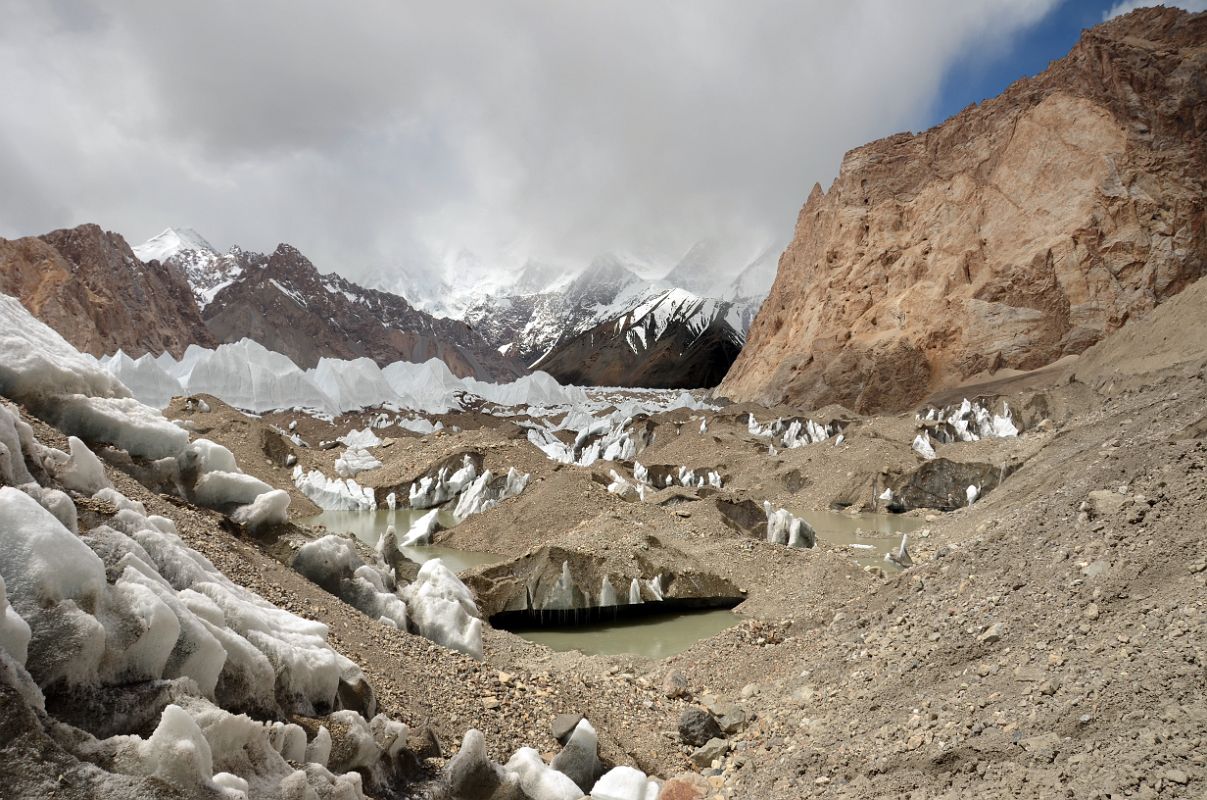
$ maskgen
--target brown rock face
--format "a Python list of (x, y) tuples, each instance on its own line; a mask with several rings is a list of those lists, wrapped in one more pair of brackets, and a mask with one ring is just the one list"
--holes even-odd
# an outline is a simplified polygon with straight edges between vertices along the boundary
[(1084, 350), (1129, 319), (1177, 293), (1204, 273), (1207, 260), (1207, 15), (1157, 7), (1136, 12), (1088, 30), (1070, 53), (1042, 73), (922, 134), (898, 134), (849, 152), (829, 192), (815, 187), (800, 214), (793, 241), (781, 258), (776, 281), (749, 333), (747, 344), (717, 392), (735, 399), (817, 406), (835, 401), (864, 412), (907, 409), (933, 390), (1003, 367), (1030, 369)]
[(121, 236), (88, 223), (73, 229), (58, 230), (42, 236), (0, 241), (0, 291), (18, 298), (33, 314), (56, 330), (78, 349), (99, 356), (121, 349), (131, 356), (168, 351), (179, 357), (191, 342), (211, 347), (213, 342), (197, 310), (188, 284), (177, 274), (158, 265), (140, 263)]
[(465, 323), (433, 317), (416, 309), (399, 296), (361, 287), (333, 274), (322, 275), (302, 253), (288, 244), (281, 244), (262, 265), (249, 262), (241, 277), (217, 293), (204, 312), (206, 323), (218, 342), (234, 342), (246, 337), (287, 356), (302, 368), (313, 368), (321, 357), (348, 359), (367, 357), (383, 366), (398, 360), (422, 362), (434, 357), (443, 360), (455, 374), (489, 380), (511, 380), (526, 372), (522, 364), (499, 354)]

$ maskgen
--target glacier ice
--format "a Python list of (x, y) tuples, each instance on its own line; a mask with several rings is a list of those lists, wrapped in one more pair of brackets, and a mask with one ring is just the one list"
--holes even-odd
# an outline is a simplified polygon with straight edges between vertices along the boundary
[(54, 404), (54, 422), (64, 431), (94, 442), (107, 442), (137, 457), (150, 460), (181, 456), (190, 442), (188, 432), (167, 420), (156, 410), (131, 398), (90, 397), (79, 394), (58, 396)]
[(928, 460), (936, 458), (936, 453), (932, 445), (926, 432), (922, 431), (916, 436), (912, 444), (912, 449), (916, 452), (923, 458)]
[(295, 465), (292, 476), (295, 486), (314, 503), (324, 510), (352, 510), (359, 511), (372, 510), (376, 508), (375, 494), (371, 488), (361, 486), (353, 479), (328, 478), (319, 470), (304, 471), (300, 465)]
[(448, 466), (441, 467), (435, 476), (425, 476), (411, 484), (409, 491), (409, 503), (412, 508), (425, 509), (441, 505), (464, 491), (477, 476), (477, 469), (468, 453), (463, 459), (461, 466), (454, 471)]
[(520, 473), (512, 466), (505, 477), (495, 478), (490, 470), (486, 470), (461, 491), (453, 513), (455, 518), (460, 521), (472, 515), (490, 510), (506, 499), (519, 495), (526, 487), (530, 477), (528, 473)]
[(661, 789), (658, 783), (649, 779), (646, 774), (635, 768), (623, 765), (615, 767), (600, 777), (591, 790), (590, 797), (594, 800), (656, 800)]
[(975, 441), (985, 438), (1003, 438), (1017, 436), (1019, 432), (1008, 403), (1003, 402), (1001, 414), (996, 414), (978, 400), (974, 402), (965, 397), (959, 406), (939, 408), (929, 407), (916, 415), (917, 422), (938, 423), (930, 427), (931, 433), (942, 442), (963, 441)]
[(111, 374), (90, 357), (80, 353), (55, 331), (31, 315), (17, 298), (0, 293), (0, 394), (21, 402), (34, 405), (40, 400), (58, 395), (77, 394), (105, 397), (129, 397), (129, 391)]
[(457, 650), (479, 660), (482, 656), (482, 626), (471, 592), (438, 558), (423, 563), (415, 581), (401, 590), (412, 622), (423, 636), (451, 649)]
[(130, 392), (139, 401), (151, 407), (162, 410), (168, 406), (172, 398), (182, 393), (182, 389), (178, 381), (164, 370), (158, 361), (149, 354), (145, 354), (137, 359), (133, 359), (119, 349), (114, 355), (102, 358), (100, 362), (108, 372), (118, 379)]
[(542, 760), (540, 754), (533, 748), (525, 747), (517, 750), (502, 769), (518, 776), (523, 793), (532, 800), (578, 800), (585, 795), (568, 776), (554, 769)]
[(440, 509), (433, 509), (415, 520), (401, 542), (401, 546), (415, 546), (431, 544), (431, 536), (441, 528), (438, 518)]
[(260, 495), (273, 491), (269, 485), (252, 476), (239, 472), (214, 471), (203, 474), (198, 480), (193, 489), (194, 499), (198, 504), (213, 508), (221, 508), (232, 505), (244, 506), (253, 503)]
[(31, 636), (31, 631), (30, 627), (15, 609), (8, 603), (5, 583), (2, 575), (0, 575), (0, 647), (18, 664), (24, 667), (28, 654), (28, 647)]
[(44, 465), (54, 478), (66, 489), (90, 496), (101, 490), (113, 486), (105, 474), (103, 465), (82, 440), (74, 436), (68, 436), (70, 455), (65, 458), (58, 458), (67, 455), (55, 450), (48, 451), (56, 456), (44, 461)]
[(349, 447), (344, 452), (333, 464), (337, 474), (342, 478), (351, 478), (362, 472), (374, 470), (382, 466), (382, 462), (366, 450), (356, 447)]
[(363, 357), (352, 360), (321, 358), (315, 368), (305, 373), (315, 386), (325, 394), (332, 408), (341, 413), (379, 406), (388, 403), (398, 403), (400, 399), (377, 364), (371, 359)]
[(806, 521), (795, 516), (785, 509), (775, 509), (769, 501), (764, 501), (763, 506), (767, 521), (767, 541), (795, 548), (813, 548), (816, 543), (816, 532)]
[(271, 490), (257, 495), (253, 501), (249, 504), (238, 507), (231, 515), (233, 521), (250, 529), (255, 530), (267, 525), (280, 524), (288, 522), (288, 509), (290, 502), (290, 495), (283, 490)]

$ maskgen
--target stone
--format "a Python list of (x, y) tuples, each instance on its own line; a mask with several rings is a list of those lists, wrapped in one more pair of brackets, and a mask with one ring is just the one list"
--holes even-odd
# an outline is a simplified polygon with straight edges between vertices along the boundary
[(715, 718), (705, 709), (693, 706), (686, 709), (681, 713), (678, 723), (680, 738), (686, 743), (693, 746), (700, 747), (713, 738), (721, 738), (723, 734)]
[(709, 709), (715, 718), (722, 731), (727, 734), (734, 734), (744, 729), (749, 724), (749, 718), (746, 710), (737, 704), (721, 702), (713, 704)]
[(1004, 631), (1004, 625), (1000, 622), (996, 622), (991, 625), (982, 632), (977, 638), (978, 641), (984, 643), (995, 643), (1000, 640)]
[(692, 763), (701, 768), (710, 766), (714, 760), (721, 758), (730, 750), (730, 743), (720, 738), (711, 738), (692, 753), (690, 757)]
[(1051, 761), (1054, 756), (1060, 740), (1059, 735), (1053, 732), (1046, 733), (1022, 739), (1018, 742), (1024, 750), (1040, 758)]
[(1165, 770), (1164, 776), (1166, 780), (1179, 785), (1186, 785), (1189, 781), (1189, 775), (1183, 770), (1175, 768), (1173, 769)]
[(658, 800), (703, 800), (711, 795), (713, 788), (707, 779), (696, 773), (687, 772), (673, 777), (664, 782), (661, 792), (658, 796)]
[(662, 688), (666, 697), (673, 699), (688, 696), (688, 682), (685, 676), (676, 670), (667, 673), (664, 678)]
[(1083, 611), (1083, 616), (1088, 620), (1097, 620), (1100, 616), (1100, 609), (1096, 603), (1090, 603)]
[(759, 685), (755, 683), (748, 683), (740, 690), (740, 695), (742, 699), (749, 699), (760, 691)]
[(565, 745), (580, 722), (583, 718), (582, 714), (566, 713), (555, 716), (551, 723), (551, 732), (553, 736), (561, 745)]

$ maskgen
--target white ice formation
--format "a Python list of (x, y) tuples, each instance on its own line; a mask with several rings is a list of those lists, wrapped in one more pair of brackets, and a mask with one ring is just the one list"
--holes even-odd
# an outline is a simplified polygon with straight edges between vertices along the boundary
[(975, 402), (965, 398), (959, 406), (939, 408), (932, 407), (917, 415), (917, 421), (929, 424), (930, 433), (942, 443), (958, 441), (968, 442), (988, 438), (1003, 438), (1017, 436), (1020, 432), (1014, 421), (1008, 404), (1003, 401), (1001, 413), (995, 413), (979, 401)]
[(526, 487), (531, 474), (519, 472), (512, 466), (506, 475), (495, 479), (490, 470), (486, 470), (460, 492), (453, 514), (459, 522), (474, 514), (482, 513), (495, 507), (503, 500), (520, 495)]
[(935, 451), (929, 439), (929, 435), (925, 430), (917, 434), (912, 444), (912, 449), (923, 458), (929, 460), (934, 459), (936, 455)]
[[(146, 514), (144, 506), (106, 485), (96, 493), (119, 509), (108, 522), (78, 536), (35, 497), (71, 498), (52, 487), (28, 483), (20, 489), (0, 486), (0, 682), (9, 682), (29, 707), (44, 710), (43, 691), (69, 691), (75, 699), (158, 681), (168, 700), (148, 738), (128, 734), (100, 735), (74, 754), (82, 760), (99, 759), (108, 771), (155, 778), (191, 797), (226, 790), (227, 796), (280, 796), (284, 791), (350, 798), (363, 798), (362, 777), (349, 769), (378, 770), (383, 760), (397, 757), (397, 737), (405, 741), (405, 727), (379, 716), (369, 723), (352, 711), (335, 712), (358, 720), (366, 730), (392, 731), (395, 738), (375, 747), (363, 764), (329, 764), (330, 745), (310, 749), (299, 726), (258, 720), (222, 709), (235, 707), (269, 720), (287, 713), (326, 714), (339, 706), (340, 686), (364, 684), (360, 668), (329, 647), (326, 626), (294, 616), (226, 578), (210, 561), (184, 543), (170, 519)], [(40, 444), (14, 410), (0, 404), (0, 475), (5, 483), (30, 478), (25, 462), (41, 464), (56, 458), (53, 450)], [(96, 722), (119, 731), (127, 717), (115, 715)], [(223, 454), (208, 450), (208, 465), (226, 465)], [(281, 507), (278, 497), (272, 495), (253, 504)], [(73, 485), (86, 488), (70, 470)]]
[(467, 454), (463, 458), (461, 465), (455, 469), (451, 466), (442, 466), (434, 476), (424, 476), (412, 484), (409, 490), (409, 504), (412, 508), (425, 509), (442, 505), (465, 490), (478, 476), (477, 469), (471, 457)]
[[(585, 718), (577, 726), (561, 752), (548, 764), (538, 751), (528, 747), (519, 748), (504, 765), (500, 765), (490, 761), (482, 734), (474, 728), (466, 732), (459, 751), (446, 765), (445, 772), (454, 800), (467, 800), (471, 797), (502, 797), (523, 796), (532, 800), (579, 800), (587, 796), (601, 800), (656, 800), (661, 790), (660, 784), (636, 768), (627, 766), (615, 767), (597, 778), (584, 774), (592, 768), (598, 769), (598, 739), (592, 726)], [(553, 765), (578, 773), (579, 782)]]
[(480, 660), (482, 656), (482, 623), (471, 593), (464, 583), (438, 559), (432, 559), (422, 565), (414, 582), (402, 588), (399, 593), (406, 602), (410, 618), (418, 632), (426, 638)]
[(313, 502), (324, 510), (341, 510), (370, 511), (376, 508), (375, 494), (371, 488), (361, 486), (352, 478), (329, 478), (318, 469), (306, 471), (300, 465), (296, 465), (291, 476), (296, 487)]
[[(582, 388), (563, 386), (545, 372), (535, 372), (505, 385), (458, 378), (437, 358), (421, 364), (399, 361), (381, 368), (368, 357), (349, 360), (322, 358), (314, 369), (303, 370), (286, 356), (269, 350), (253, 340), (244, 339), (211, 350), (192, 344), (178, 361), (169, 354), (131, 359), (119, 351), (101, 362), (110, 375), (126, 383), (130, 392), (141, 401), (160, 409), (166, 406), (172, 396), (210, 394), (239, 409), (255, 413), (296, 408), (326, 417), (376, 407), (412, 410), (430, 414), (444, 413), (462, 407), (462, 399), (469, 394), (502, 406), (540, 408), (546, 413), (587, 400)], [(427, 434), (430, 421), (407, 419), (405, 427)]]
[(769, 501), (764, 501), (763, 506), (767, 521), (767, 541), (796, 548), (812, 548), (816, 542), (816, 533), (808, 522), (793, 515), (785, 509), (775, 509)]
[(810, 444), (823, 442), (831, 437), (841, 435), (843, 427), (835, 421), (825, 426), (810, 419), (793, 418), (787, 421), (779, 418), (768, 424), (760, 425), (752, 413), (748, 415), (747, 428), (749, 434), (771, 440), (772, 446), (781, 449), (791, 449)]

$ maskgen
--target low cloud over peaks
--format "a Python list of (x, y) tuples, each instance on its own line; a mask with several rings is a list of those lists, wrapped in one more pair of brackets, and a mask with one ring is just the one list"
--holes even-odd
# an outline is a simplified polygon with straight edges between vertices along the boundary
[(92, 220), (140, 241), (168, 225), (191, 225), (217, 244), (266, 249), (283, 240), (297, 244), (321, 266), (361, 278), (387, 276), (393, 264), (423, 265), (464, 249), (503, 265), (534, 258), (578, 264), (605, 250), (640, 253), (669, 263), (706, 236), (762, 243), (785, 239), (812, 184), (832, 179), (843, 152), (872, 138), (925, 125), (947, 68), (981, 49), (994, 49), (1043, 16), (1056, 0), (803, 3), (792, 0), (655, 0), (372, 2), (338, 5), (289, 1), (195, 3), (0, 0), (7, 26), (0, 33), (0, 67), (6, 77), (0, 112), (0, 169), (8, 190), (0, 196), (0, 234), (13, 237)]

